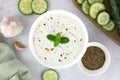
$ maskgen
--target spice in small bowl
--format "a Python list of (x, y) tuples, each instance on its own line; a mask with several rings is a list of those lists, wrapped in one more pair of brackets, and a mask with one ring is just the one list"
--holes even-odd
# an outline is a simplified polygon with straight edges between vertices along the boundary
[(105, 54), (103, 50), (98, 47), (94, 46), (89, 46), (91, 47), (88, 47), (86, 52), (82, 58), (82, 62), (85, 68), (89, 69), (90, 70), (95, 70), (99, 69), (104, 65), (105, 61), (106, 57), (105, 59)]
[(92, 43), (88, 43), (87, 49), (83, 56), (82, 57), (78, 64), (79, 64), (80, 69), (86, 74), (92, 76), (97, 76), (105, 72), (107, 69), (110, 63), (110, 56), (108, 51), (102, 44), (95, 42), (90, 42)]

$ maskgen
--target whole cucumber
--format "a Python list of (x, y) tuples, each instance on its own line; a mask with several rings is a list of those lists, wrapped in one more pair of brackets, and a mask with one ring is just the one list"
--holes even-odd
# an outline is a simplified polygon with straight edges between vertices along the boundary
[(120, 3), (120, 1), (118, 0), (109, 0), (109, 3), (110, 13), (112, 17), (116, 24), (116, 28), (118, 32), (119, 36), (120, 34), (120, 14), (119, 16), (120, 12), (120, 6), (119, 8), (120, 4), (118, 5), (118, 1)]
[[(120, 0), (115, 0), (118, 8), (119, 8), (120, 11)], [(120, 14), (119, 13), (119, 15), (120, 15)]]

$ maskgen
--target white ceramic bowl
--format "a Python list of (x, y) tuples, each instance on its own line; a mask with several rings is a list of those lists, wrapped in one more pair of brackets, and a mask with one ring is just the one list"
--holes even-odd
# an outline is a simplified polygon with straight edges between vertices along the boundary
[(109, 52), (106, 47), (101, 44), (102, 43), (95, 42), (92, 42), (88, 43), (87, 47), (94, 46), (98, 47), (104, 51), (106, 59), (104, 64), (100, 69), (96, 70), (90, 70), (86, 69), (82, 63), (81, 59), (78, 63), (78, 65), (82, 72), (90, 76), (96, 76), (100, 75), (105, 72), (108, 68), (110, 64), (111, 58)]
[[(37, 18), (37, 19), (33, 24), (30, 31), (29, 38), (29, 45), (33, 55), (37, 61), (46, 66), (51, 68), (60, 69), (72, 66), (73, 65), (79, 61), (81, 57), (81, 55), (83, 55), (85, 53), (87, 44), (88, 44), (88, 34), (85, 26), (81, 19), (80, 19), (75, 15), (70, 12), (65, 11), (61, 10), (52, 10), (54, 11), (49, 11), (42, 15)], [(51, 14), (57, 14), (55, 13), (62, 14), (66, 14), (70, 16), (70, 17), (74, 19), (78, 22), (79, 22), (79, 24), (81, 27), (83, 31), (84, 36), (85, 34), (84, 39), (84, 45), (81, 51), (81, 53), (77, 53), (80, 55), (78, 56), (77, 57), (77, 58), (72, 61), (71, 62), (66, 64), (62, 66), (51, 66), (47, 64), (43, 63), (45, 62), (41, 60), (40, 59), (36, 53), (35, 54), (35, 49), (33, 48), (32, 39), (34, 31), (40, 20), (44, 17)]]

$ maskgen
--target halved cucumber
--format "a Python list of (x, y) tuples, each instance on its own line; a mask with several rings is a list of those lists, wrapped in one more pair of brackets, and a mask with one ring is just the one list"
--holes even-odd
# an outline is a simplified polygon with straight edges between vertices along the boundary
[(88, 1), (90, 5), (96, 2), (101, 2), (102, 4), (103, 0), (88, 0)]
[(99, 13), (97, 17), (97, 20), (98, 24), (103, 26), (108, 24), (110, 20), (110, 16), (108, 12), (104, 11), (103, 11)]
[(52, 69), (47, 69), (49, 70), (45, 70), (42, 74), (42, 80), (59, 80), (59, 76), (57, 72), (56, 71)]
[(25, 15), (29, 15), (33, 13), (31, 6), (32, 2), (32, 0), (19, 0), (18, 4), (18, 8), (21, 13)]
[(93, 3), (90, 7), (89, 12), (89, 14), (91, 18), (96, 19), (97, 16), (100, 11), (105, 10), (105, 7), (103, 3), (101, 3), (95, 2), (97, 3)]
[(78, 5), (79, 4), (82, 4), (85, 0), (77, 0)]
[(90, 13), (89, 12), (89, 9), (90, 5), (89, 5), (87, 0), (85, 0), (82, 5), (82, 11), (86, 14)]
[(42, 14), (46, 12), (48, 8), (48, 4), (47, 4), (46, 0), (33, 0), (32, 5), (32, 9), (34, 13), (38, 14)]
[(115, 22), (114, 24), (113, 20), (109, 20), (111, 21), (107, 24), (108, 25), (102, 26), (104, 30), (108, 31), (109, 32), (114, 30), (115, 28)]

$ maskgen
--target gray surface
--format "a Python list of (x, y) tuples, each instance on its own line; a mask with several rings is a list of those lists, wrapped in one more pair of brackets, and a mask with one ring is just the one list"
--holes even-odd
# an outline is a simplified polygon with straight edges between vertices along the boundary
[[(60, 9), (64, 10), (69, 11), (75, 14), (80, 18), (82, 19), (86, 26), (89, 34), (89, 42), (93, 42), (94, 41), (99, 42), (105, 45), (108, 49), (110, 53), (112, 59), (111, 62), (109, 69), (103, 74), (99, 76), (95, 77), (91, 77), (84, 74), (80, 71), (77, 65), (77, 64), (69, 68), (64, 69), (60, 70), (58, 70), (60, 74), (61, 79), (59, 80), (119, 80), (120, 70), (120, 46), (119, 46), (116, 44), (105, 35), (93, 24), (82, 14), (81, 14), (73, 4), (71, 0), (48, 0), (49, 6), (49, 11), (52, 10)], [(29, 31), (31, 27), (32, 24), (38, 16), (39, 15), (34, 15), (34, 14), (29, 16), (25, 16), (19, 13), (18, 9), (17, 8), (17, 4), (18, 0), (0, 0), (0, 21), (1, 21), (3, 17), (10, 16), (15, 16), (19, 18), (23, 23), (24, 27), (24, 31), (19, 36), (12, 38), (7, 39), (1, 36), (0, 38), (5, 39), (1, 41), (0, 42), (6, 41), (5, 42), (9, 43), (9, 44), (15, 51), (17, 56), (25, 65), (29, 67), (32, 72), (33, 76), (34, 76), (35, 80), (41, 80), (40, 77), (42, 70), (46, 69), (46, 67), (37, 62), (33, 56), (32, 55), (29, 49), (28, 44), (28, 39)], [(26, 50), (22, 52), (16, 51), (13, 46), (13, 42), (16, 40), (17, 40), (21, 42), (27, 46)]]

